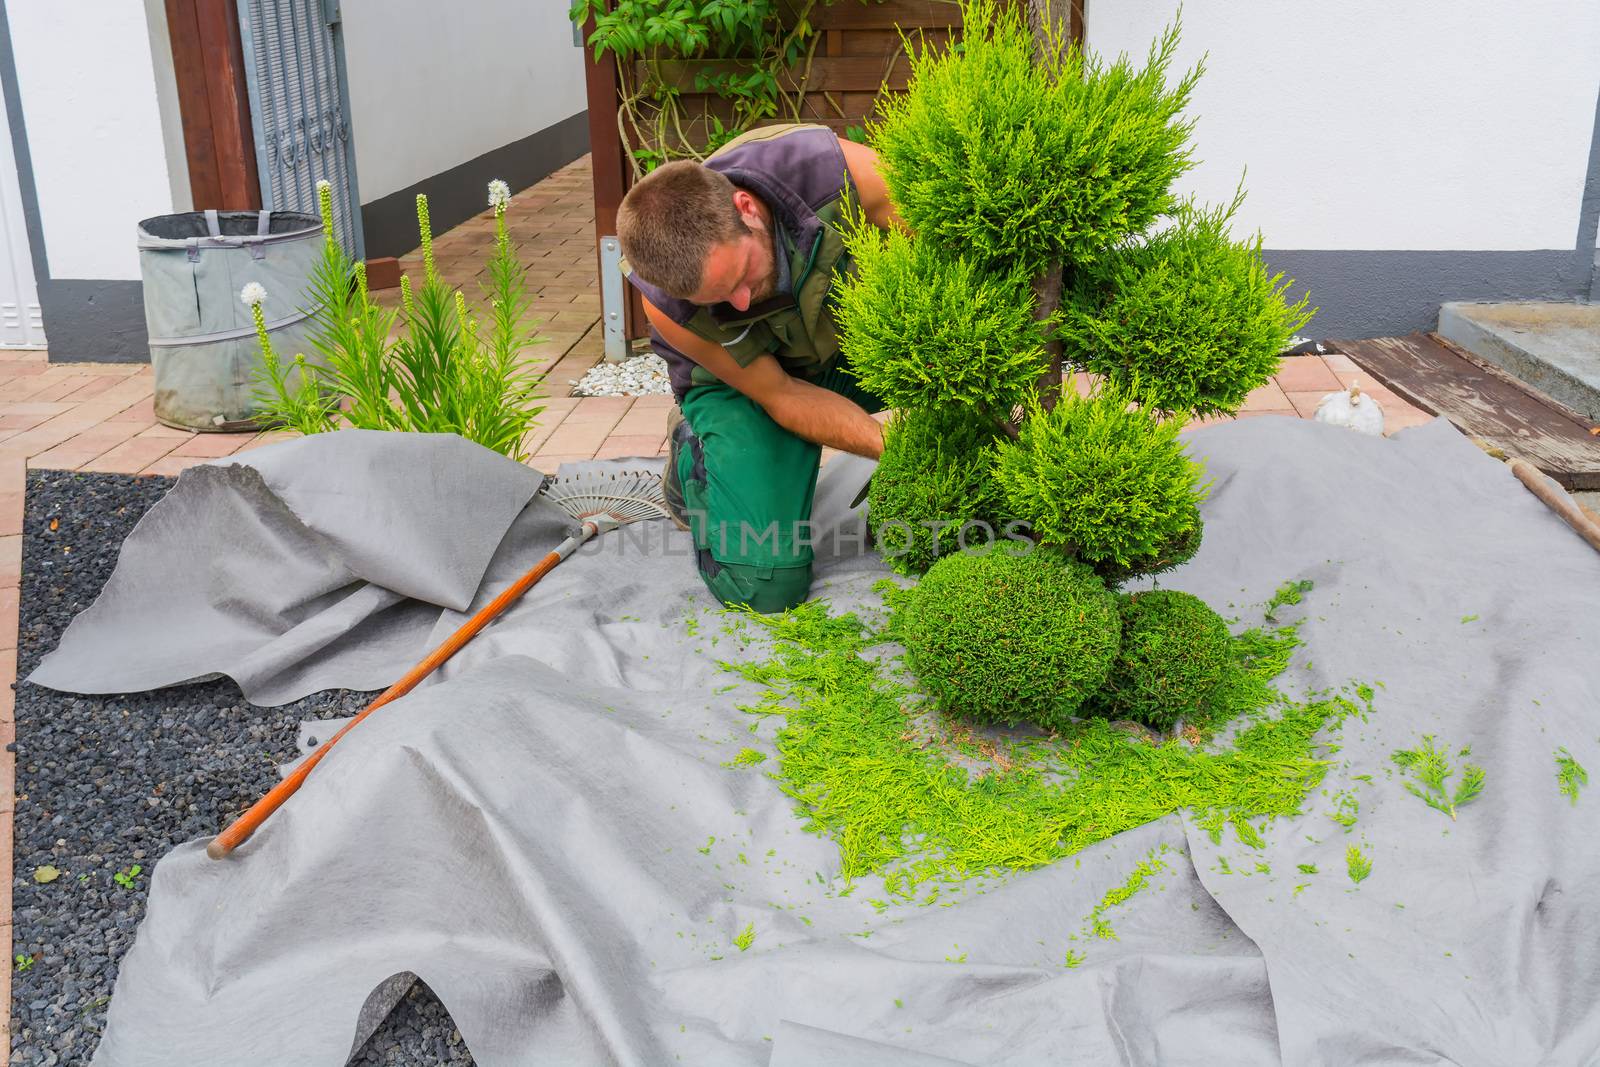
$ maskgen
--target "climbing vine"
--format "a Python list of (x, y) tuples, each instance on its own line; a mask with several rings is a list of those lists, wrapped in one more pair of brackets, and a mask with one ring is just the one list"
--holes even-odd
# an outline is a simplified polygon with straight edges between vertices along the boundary
[[(595, 19), (587, 42), (597, 60), (609, 53), (617, 62), (619, 89), (618, 128), (636, 178), (673, 158), (702, 159), (740, 134), (768, 120), (800, 121), (812, 65), (821, 35), (810, 21), (814, 12), (841, 0), (573, 0), (569, 15), (578, 26)], [(711, 96), (731, 103), (732, 116), (726, 121), (706, 104), (695, 114), (685, 95)], [(821, 96), (842, 120), (849, 117), (829, 93)], [(699, 137), (691, 133), (697, 119), (702, 123)]]

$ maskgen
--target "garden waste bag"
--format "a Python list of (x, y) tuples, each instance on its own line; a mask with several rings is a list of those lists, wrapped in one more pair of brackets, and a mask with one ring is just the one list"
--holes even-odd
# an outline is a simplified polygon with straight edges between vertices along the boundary
[[(1274, 609), (1303, 639), (1277, 685), (1287, 696), (1360, 691), (1371, 699), (1320, 742), (1326, 773), (1296, 815), (1256, 824), (1259, 841), (1181, 810), (1039, 867), (895, 895), (878, 873), (843, 879), (841, 842), (809, 828), (784, 786), (780, 708), (760, 704), (762, 687), (718, 665), (763, 661), (772, 651), (745, 623), (714, 611), (695, 571), (688, 536), (659, 521), (603, 536), (555, 570), (425, 684), (352, 730), (289, 803), (226, 862), (208, 860), (202, 839), (179, 846), (155, 866), (147, 915), (121, 968), (96, 1062), (109, 1065), (342, 1063), (414, 974), (438, 994), (479, 1064), (1456, 1064), (1593, 1063), (1600, 1050), (1600, 857), (1592, 832), (1598, 798), (1563, 773), (1556, 755), (1600, 767), (1600, 660), (1593, 635), (1600, 557), (1443, 420), (1384, 439), (1265, 416), (1186, 435), (1212, 482), (1201, 551), (1159, 584), (1196, 593), (1246, 627), (1284, 582), (1312, 582), (1299, 604)], [(535, 493), (538, 476), (448, 438), (341, 434), (278, 445), (189, 470), (127, 540), (116, 573), (31, 681), (109, 693), (227, 672), (259, 703), (391, 681), (555, 544), (571, 524)], [(877, 611), (884, 564), (846, 533), (868, 464), (845, 458), (826, 465), (818, 491), (817, 595), (833, 610)], [(1450, 816), (1406, 789), (1417, 779), (1391, 757), (1427, 740), (1456, 764), (1482, 767), (1482, 792)], [(419, 510), (418, 486), (456, 494)], [(162, 639), (169, 626), (183, 632), (181, 655)]]

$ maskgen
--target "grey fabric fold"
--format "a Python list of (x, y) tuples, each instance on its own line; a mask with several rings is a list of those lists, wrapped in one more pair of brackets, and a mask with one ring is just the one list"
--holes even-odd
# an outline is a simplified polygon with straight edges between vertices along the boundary
[[(1259, 418), (1187, 436), (1214, 481), (1200, 554), (1160, 583), (1195, 592), (1246, 625), (1281, 582), (1309, 577), (1300, 649), (1280, 684), (1293, 696), (1363, 682), (1377, 686), (1372, 716), (1344, 724), (1324, 782), (1300, 815), (1268, 824), (1263, 849), (1211, 839), (1184, 813), (1147, 824), (1040, 870), (987, 880), (930, 907), (868, 904), (882, 894), (870, 877), (845, 896), (834, 843), (807, 832), (767, 768), (728, 765), (742, 746), (770, 749), (775, 723), (736, 710), (756, 694), (715, 663), (760, 654), (724, 632), (695, 573), (686, 535), (658, 522), (608, 535), (563, 564), (427, 684), (353, 729), (290, 802), (226, 863), (209, 861), (196, 840), (156, 864), (146, 920), (122, 966), (97, 1064), (341, 1062), (363, 1031), (362, 1007), (393, 1001), (392, 976), (414, 972), (440, 996), (479, 1064), (1252, 1064), (1593, 1063), (1600, 1048), (1600, 851), (1593, 847), (1594, 795), (1572, 804), (1556, 787), (1556, 747), (1600, 770), (1600, 660), (1593, 635), (1600, 559), (1492, 460), (1440, 421), (1381, 440), (1298, 420)], [(1486, 792), (1451, 820), (1406, 792), (1389, 755), (1429, 734), (1487, 768)], [(819, 553), (817, 589), (840, 609), (874, 603), (881, 561), (843, 551)], [(505, 526), (465, 612), (548, 544), (530, 509)], [(1109, 915), (1117, 940), (1076, 940), (1095, 904), (1152, 850), (1165, 846), (1169, 869)], [(830, 462), (817, 493), (822, 524), (838, 527), (868, 465)], [(268, 617), (333, 608), (345, 572), (328, 565)], [(1334, 794), (1352, 789), (1361, 807), (1350, 831), (1330, 818)], [(1373, 873), (1357, 886), (1344, 872), (1350, 844), (1371, 857)], [(334, 657), (297, 684), (340, 684), (345, 661)], [(321, 530), (337, 525), (327, 498), (304, 503)], [(449, 540), (456, 524), (443, 517), (415, 537)], [(239, 524), (269, 499), (219, 512)], [(222, 661), (195, 636), (194, 666)], [(456, 620), (435, 607), (430, 640)], [(753, 923), (754, 941), (742, 952), (734, 939)]]
[(324, 688), (381, 689), (424, 655), (428, 636), (441, 613), (470, 604), (509, 527), (554, 545), (572, 524), (553, 505), (534, 500), (544, 476), (459, 437), (348, 430), (287, 441), (190, 468), (129, 535), (105, 589), (27, 680), (50, 688), (83, 693), (135, 692), (223, 674), (233, 678), (253, 703), (277, 706)]

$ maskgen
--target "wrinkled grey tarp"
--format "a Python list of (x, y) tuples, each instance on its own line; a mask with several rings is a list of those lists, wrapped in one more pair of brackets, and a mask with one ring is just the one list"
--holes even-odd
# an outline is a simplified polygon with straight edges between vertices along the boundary
[[(179, 847), (156, 866), (147, 919), (122, 967), (97, 1063), (338, 1064), (352, 1047), (364, 1003), (393, 974), (416, 972), (440, 995), (480, 1064), (924, 1064), (1591, 1063), (1600, 1049), (1600, 870), (1591, 794), (1574, 806), (1556, 789), (1556, 747), (1600, 771), (1600, 657), (1593, 632), (1600, 599), (1600, 559), (1504, 471), (1441, 421), (1382, 440), (1293, 419), (1259, 418), (1190, 435), (1214, 482), (1200, 555), (1165, 580), (1249, 621), (1283, 580), (1312, 578), (1301, 649), (1282, 683), (1295, 694), (1362, 681), (1381, 684), (1370, 721), (1348, 721), (1325, 783), (1302, 816), (1269, 825), (1265, 850), (1212, 842), (1185, 817), (1165, 818), (1048, 867), (960, 893), (949, 906), (872, 908), (873, 879), (842, 897), (834, 845), (806, 832), (765, 768), (723, 767), (742, 746), (770, 747), (770, 721), (754, 737), (714, 659), (739, 653), (707, 609), (683, 535), (659, 522), (607, 537), (561, 566), (427, 685), (353, 730), (287, 806), (228, 862), (208, 861), (201, 840)], [(398, 476), (365, 443), (341, 434), (303, 449), (225, 523), (200, 512), (255, 484), (243, 474), (196, 468), (134, 533), (101, 604), (149, 604), (144, 614), (86, 611), (47, 666), (54, 684), (79, 676), (125, 687), (128, 648), (194, 605), (163, 590), (208, 561), (188, 593), (211, 602), (217, 640), (187, 629), (192, 646), (155, 685), (252, 661), (226, 617), (250, 617), (261, 649), (280, 641), (288, 602), (310, 626), (323, 603), (284, 558), (303, 551), (296, 529), (346, 530)], [(1387, 757), (1428, 732), (1487, 768), (1486, 792), (1453, 822), (1405, 792)], [(362, 663), (335, 647), (299, 669), (285, 657), (253, 676), (277, 700), (327, 686), (375, 685), (380, 660), (397, 675), (461, 617), (434, 606), (432, 621), (407, 618), (416, 646)], [(492, 502), (460, 476), (457, 507), (397, 517), (365, 550), (400, 568), (442, 558)], [(552, 545), (561, 525), (535, 500), (494, 554), (473, 603), (484, 602)], [(1119, 941), (1073, 941), (1097, 900), (1162, 843), (1173, 868), (1109, 916)], [(840, 607), (868, 601), (882, 564), (850, 555), (820, 562), (819, 582)], [(294, 494), (291, 486), (347, 464), (347, 449), (365, 457), (367, 493)], [(866, 469), (846, 460), (826, 468), (817, 513), (838, 522)], [(1353, 789), (1360, 815), (1349, 833), (1329, 818), (1334, 792)], [(1374, 871), (1357, 887), (1344, 875), (1347, 845), (1369, 854)], [(257, 514), (252, 550), (231, 526)], [(383, 575), (420, 593), (429, 574)], [(756, 940), (742, 953), (732, 941), (750, 923)], [(1076, 970), (1061, 966), (1069, 947), (1087, 956)], [(282, 453), (235, 459), (273, 468)], [(359, 633), (371, 616), (335, 616)]]

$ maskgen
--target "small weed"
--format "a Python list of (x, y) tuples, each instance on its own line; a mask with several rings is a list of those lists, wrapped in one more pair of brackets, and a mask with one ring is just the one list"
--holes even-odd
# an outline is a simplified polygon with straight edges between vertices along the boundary
[(1370, 861), (1358, 846), (1352, 845), (1346, 849), (1346, 860), (1349, 877), (1355, 883), (1361, 883), (1371, 872), (1372, 866)]
[(14, 957), (15, 965), (15, 969), (20, 973), (28, 971), (33, 965), (35, 961), (33, 956), (29, 954), (18, 954)]
[(1558, 768), (1557, 778), (1560, 791), (1569, 797), (1573, 806), (1577, 805), (1580, 789), (1588, 783), (1588, 776), (1584, 767), (1576, 761), (1565, 747), (1560, 747), (1554, 755)]
[(142, 866), (136, 864), (122, 870), (113, 875), (113, 879), (118, 885), (127, 890), (133, 890), (136, 886), (136, 880), (142, 872)]
[[(1405, 788), (1433, 808), (1455, 819), (1457, 808), (1473, 800), (1482, 792), (1485, 774), (1481, 767), (1469, 763), (1463, 767), (1460, 781), (1452, 795), (1446, 783), (1453, 773), (1446, 752), (1435, 746), (1433, 735), (1424, 735), (1419, 748), (1397, 750), (1390, 755), (1393, 762), (1405, 770), (1409, 770), (1416, 780), (1405, 782)], [(1470, 755), (1470, 747), (1463, 747), (1458, 755)]]

